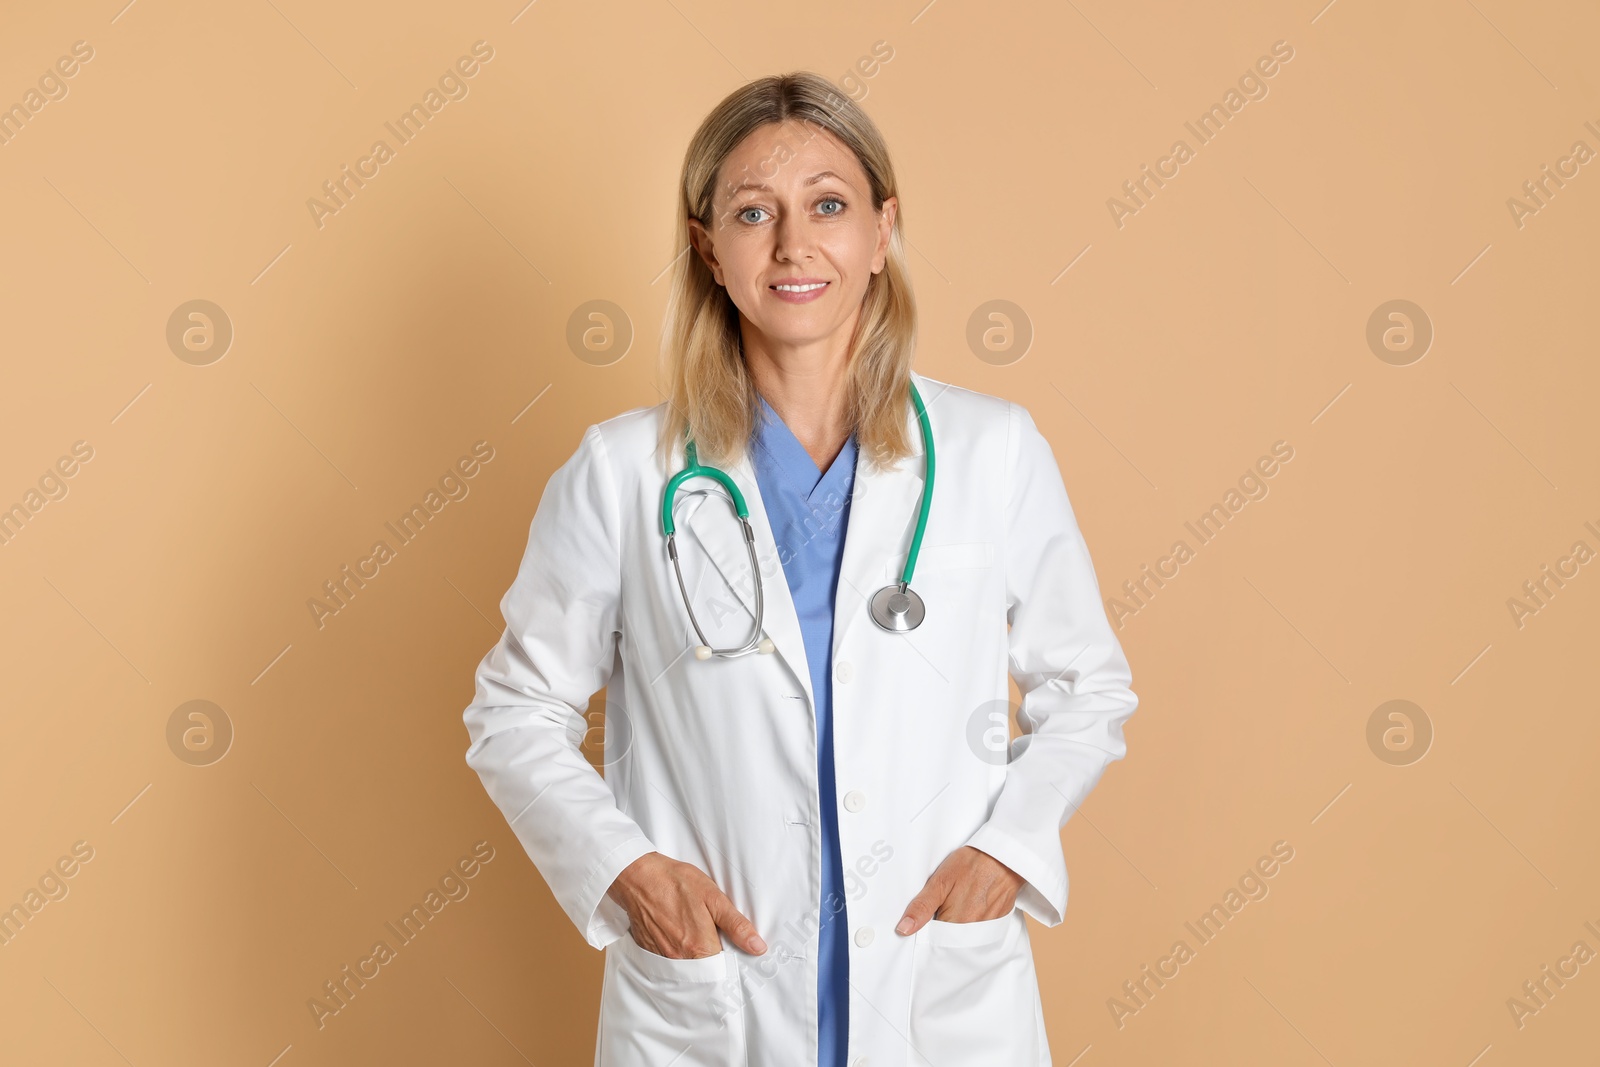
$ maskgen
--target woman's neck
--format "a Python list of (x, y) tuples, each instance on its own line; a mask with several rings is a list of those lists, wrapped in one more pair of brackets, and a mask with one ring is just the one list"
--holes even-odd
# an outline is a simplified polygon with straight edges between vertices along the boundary
[(810, 349), (793, 350), (775, 358), (760, 343), (745, 347), (745, 361), (756, 389), (800, 442), (820, 470), (828, 470), (849, 436), (845, 415), (845, 388), (848, 348), (832, 351), (820, 345)]

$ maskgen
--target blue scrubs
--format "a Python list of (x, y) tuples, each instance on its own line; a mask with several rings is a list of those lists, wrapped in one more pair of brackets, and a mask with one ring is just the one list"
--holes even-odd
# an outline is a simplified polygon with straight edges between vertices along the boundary
[(853, 433), (825, 473), (820, 470), (797, 438), (763, 397), (751, 453), (756, 479), (799, 619), (814, 695), (818, 733), (822, 889), (820, 907), (818, 1008), (819, 1030), (818, 1067), (845, 1067), (848, 1038), (848, 927), (839, 840), (832, 721), (831, 663), (834, 610), (858, 448)]

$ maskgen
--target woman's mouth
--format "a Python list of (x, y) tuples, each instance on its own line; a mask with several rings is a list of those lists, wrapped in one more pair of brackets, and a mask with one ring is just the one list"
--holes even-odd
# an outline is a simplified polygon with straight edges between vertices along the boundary
[(792, 282), (777, 283), (768, 288), (780, 299), (790, 303), (805, 303), (819, 298), (831, 283), (814, 279), (799, 279)]

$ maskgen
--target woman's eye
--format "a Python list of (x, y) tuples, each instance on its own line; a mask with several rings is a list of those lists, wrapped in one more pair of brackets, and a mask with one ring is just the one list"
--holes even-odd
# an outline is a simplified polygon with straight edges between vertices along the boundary
[(819, 209), (824, 207), (829, 204), (837, 205), (836, 209), (831, 211), (824, 210), (822, 213), (826, 215), (836, 215), (843, 211), (845, 206), (843, 201), (837, 198), (831, 197), (819, 203)]
[(749, 207), (740, 212), (739, 216), (742, 220), (753, 224), (759, 222), (759, 219), (754, 219), (747, 217), (752, 213), (764, 213), (764, 209), (757, 207)]

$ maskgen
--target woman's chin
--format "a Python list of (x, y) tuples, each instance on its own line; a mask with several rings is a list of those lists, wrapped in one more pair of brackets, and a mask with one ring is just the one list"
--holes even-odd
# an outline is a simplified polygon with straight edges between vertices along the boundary
[(768, 348), (800, 348), (827, 341), (846, 325), (830, 320), (825, 321), (819, 316), (780, 313), (774, 316), (765, 317), (767, 321), (751, 323)]

